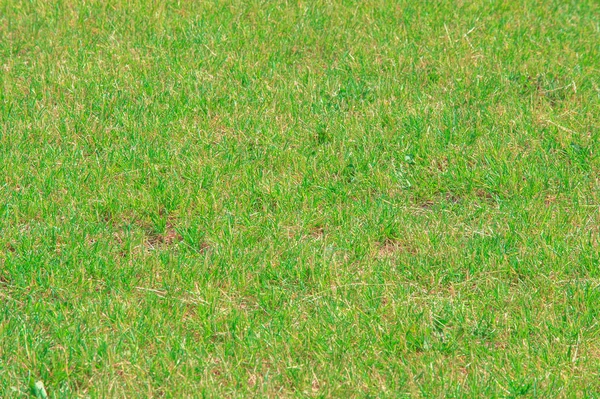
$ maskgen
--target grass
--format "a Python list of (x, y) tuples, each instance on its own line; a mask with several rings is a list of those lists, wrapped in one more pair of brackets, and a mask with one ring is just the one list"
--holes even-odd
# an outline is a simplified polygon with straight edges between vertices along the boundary
[(600, 397), (600, 3), (593, 1), (296, 1), (24, 1), (0, 0), (0, 397), (29, 397), (34, 381), (43, 381), (50, 398), (91, 397)]

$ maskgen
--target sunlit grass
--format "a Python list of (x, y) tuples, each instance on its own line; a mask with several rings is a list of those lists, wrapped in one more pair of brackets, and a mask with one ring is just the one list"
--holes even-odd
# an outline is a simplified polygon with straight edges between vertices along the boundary
[(600, 3), (593, 1), (460, 2), (354, 1), (267, 2), (263, 1), (0, 1), (0, 397), (30, 396), (33, 381), (43, 381), (50, 397), (456, 397), (593, 397), (600, 394), (600, 159)]

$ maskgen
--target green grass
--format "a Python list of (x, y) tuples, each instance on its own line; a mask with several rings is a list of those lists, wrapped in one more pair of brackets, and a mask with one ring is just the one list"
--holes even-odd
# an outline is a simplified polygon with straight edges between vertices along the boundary
[(0, 398), (29, 397), (34, 381), (43, 381), (51, 398), (158, 397), (600, 397), (600, 4), (596, 1), (332, 1), (42, 1), (0, 0)]

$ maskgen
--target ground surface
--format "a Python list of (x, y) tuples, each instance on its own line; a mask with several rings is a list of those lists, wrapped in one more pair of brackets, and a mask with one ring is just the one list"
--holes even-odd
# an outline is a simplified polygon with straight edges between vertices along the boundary
[(32, 382), (43, 381), (50, 397), (369, 397), (514, 397), (591, 397), (600, 393), (600, 156), (600, 4), (596, 1), (482, 1), (434, 2), (398, 1), (24, 1), (0, 0), (0, 397), (28, 396)]

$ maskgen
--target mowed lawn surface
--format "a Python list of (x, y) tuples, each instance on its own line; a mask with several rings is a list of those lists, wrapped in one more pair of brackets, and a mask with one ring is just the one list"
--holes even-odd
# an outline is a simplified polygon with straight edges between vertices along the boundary
[(235, 1), (0, 1), (0, 398), (28, 397), (32, 382), (44, 381), (49, 397), (516, 397), (594, 397), (600, 395), (600, 4), (596, 1)]

